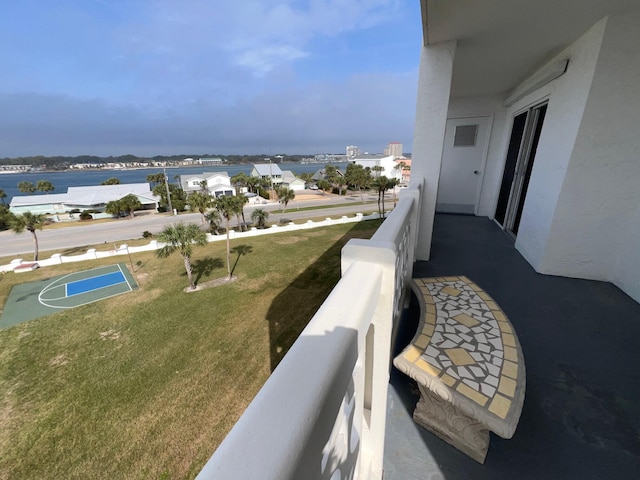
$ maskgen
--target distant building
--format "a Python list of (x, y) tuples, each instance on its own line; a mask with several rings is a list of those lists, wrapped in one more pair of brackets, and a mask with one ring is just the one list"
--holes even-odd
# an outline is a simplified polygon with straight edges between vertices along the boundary
[(348, 160), (349, 160), (356, 157), (360, 154), (360, 149), (356, 146), (350, 145), (346, 147), (346, 156)]
[(398, 142), (390, 142), (392, 143), (388, 143), (387, 148), (384, 149), (384, 154), (385, 156), (389, 155), (393, 155), (395, 157), (402, 157), (403, 155), (403, 144)]
[(69, 187), (66, 193), (58, 194), (14, 196), (10, 204), (10, 211), (15, 214), (21, 214), (27, 211), (36, 214), (63, 214), (73, 210), (96, 210), (103, 213), (107, 203), (118, 200), (130, 194), (135, 195), (143, 206), (144, 209), (157, 209), (160, 198), (154, 195), (151, 191), (148, 183), (137, 183), (133, 184), (102, 185), (94, 186)]
[(400, 170), (401, 176), (401, 182), (404, 184), (408, 184), (410, 180), (411, 172), (411, 159), (407, 158), (401, 158), (395, 160), (396, 165), (396, 169)]
[(207, 194), (217, 197), (222, 195), (235, 196), (235, 190), (231, 184), (231, 180), (227, 172), (204, 172), (200, 174), (180, 175), (180, 183), (182, 188), (187, 194), (197, 191), (202, 191), (206, 188)]
[(27, 172), (32, 170), (32, 165), (0, 165), (0, 173), (16, 173)]
[[(396, 168), (396, 163), (393, 155), (376, 155), (362, 154), (357, 157), (349, 161), (349, 163), (359, 164), (366, 168), (381, 167), (383, 169), (378, 175), (382, 176), (383, 175), (391, 179), (391, 178), (401, 180), (402, 176), (401, 170)], [(376, 176), (375, 172), (373, 176)]]
[(220, 158), (199, 158), (197, 162), (198, 164), (203, 165), (221, 164), (224, 161)]

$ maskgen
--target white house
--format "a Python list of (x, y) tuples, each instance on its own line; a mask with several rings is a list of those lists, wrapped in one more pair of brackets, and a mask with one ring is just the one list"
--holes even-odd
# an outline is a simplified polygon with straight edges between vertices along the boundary
[(288, 170), (281, 171), (283, 175), (282, 182), (282, 186), (283, 186), (295, 191), (301, 191), (305, 189), (306, 183), (305, 181), (297, 177), (292, 171)]
[(381, 167), (383, 168), (379, 175), (383, 175), (390, 178), (401, 180), (402, 175), (401, 170), (397, 169), (394, 155), (379, 155), (361, 154), (352, 159), (348, 162), (360, 165), (366, 168)]
[(35, 214), (62, 214), (76, 209), (81, 210), (95, 210), (102, 212), (108, 202), (118, 200), (130, 194), (135, 195), (143, 206), (144, 209), (157, 209), (160, 198), (152, 194), (148, 183), (138, 183), (134, 184), (101, 185), (93, 186), (69, 187), (67, 193), (59, 194), (14, 196), (10, 204), (10, 211), (15, 214), (19, 214), (29, 211)]
[(188, 193), (202, 190), (202, 183), (206, 181), (206, 187), (209, 194), (213, 196), (228, 195), (235, 195), (235, 189), (232, 187), (230, 178), (227, 172), (203, 172), (202, 174), (184, 175), (180, 175), (180, 183), (184, 191)]

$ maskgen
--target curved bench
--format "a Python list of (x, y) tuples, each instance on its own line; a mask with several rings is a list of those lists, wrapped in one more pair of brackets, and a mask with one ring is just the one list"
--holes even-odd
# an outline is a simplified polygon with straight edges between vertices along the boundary
[(414, 421), (457, 448), (480, 463), (484, 463), (489, 444), (489, 430), (504, 438), (511, 438), (515, 431), (523, 405), (526, 381), (524, 360), (516, 333), (506, 316), (492, 298), (468, 278), (461, 276), (417, 279), (412, 280), (412, 287), (420, 303), (420, 323), (414, 339), (394, 360), (394, 365), (417, 382), (421, 395), (413, 415)]

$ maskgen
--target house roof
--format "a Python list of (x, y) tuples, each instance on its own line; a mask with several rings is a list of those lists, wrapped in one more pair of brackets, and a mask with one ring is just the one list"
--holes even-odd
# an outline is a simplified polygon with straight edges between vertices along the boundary
[(39, 195), (14, 196), (10, 205), (14, 207), (39, 205), (57, 203), (76, 205), (94, 205), (105, 204), (111, 201), (117, 200), (127, 195), (131, 194), (148, 199), (153, 202), (157, 202), (159, 198), (153, 195), (147, 183), (130, 184), (106, 185), (69, 187), (67, 193), (61, 194)]
[(608, 14), (621, 13), (637, 8), (638, 0), (583, 0), (577, 1), (557, 0), (458, 0), (451, 2), (436, 0), (422, 0), (422, 18), (425, 45), (433, 45), (453, 40), (459, 40), (455, 51), (451, 89), (451, 97), (497, 94), (513, 90), (516, 86), (580, 36), (593, 25)]
[(283, 172), (277, 164), (254, 164), (254, 168), (260, 176), (282, 176)]
[(283, 178), (283, 182), (286, 183), (290, 184), (296, 181), (300, 183), (300, 182), (304, 184), (305, 182), (294, 174), (291, 170), (284, 170), (283, 172), (282, 170)]

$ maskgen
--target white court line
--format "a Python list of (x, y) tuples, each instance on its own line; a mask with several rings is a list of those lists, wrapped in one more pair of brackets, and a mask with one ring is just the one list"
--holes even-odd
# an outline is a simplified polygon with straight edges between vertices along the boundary
[[(39, 303), (46, 307), (53, 308), (73, 308), (71, 307), (61, 307), (49, 305), (44, 301), (42, 299), (42, 295), (47, 292), (50, 288), (54, 288), (63, 284), (59, 282), (62, 280), (73, 275), (81, 272), (72, 272), (61, 277), (55, 280), (42, 289), (38, 295), (38, 299)], [(108, 265), (85, 270), (83, 272), (112, 268), (114, 265)], [(66, 294), (66, 286), (68, 282), (65, 282), (65, 296)], [(114, 271), (109, 273), (115, 273), (115, 269)], [(115, 265), (120, 268), (118, 264)], [(109, 297), (102, 297), (105, 298), (111, 298)], [(88, 278), (94, 278), (93, 276)], [(87, 304), (93, 302), (88, 302)]]
[(128, 281), (127, 277), (126, 276), (122, 270), (120, 266), (120, 264), (116, 264), (129, 288), (129, 291), (132, 291), (133, 289)]
[(62, 306), (48, 305), (44, 303), (40, 302), (45, 306), (50, 308), (63, 309), (75, 308), (77, 307), (86, 305), (109, 298), (110, 298), (126, 293), (130, 293), (126, 291), (125, 291), (123, 292), (122, 292), (107, 296), (103, 297), (87, 302), (70, 306)]

